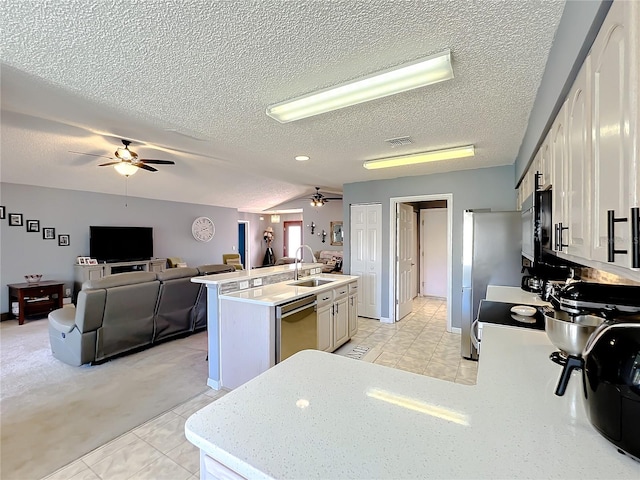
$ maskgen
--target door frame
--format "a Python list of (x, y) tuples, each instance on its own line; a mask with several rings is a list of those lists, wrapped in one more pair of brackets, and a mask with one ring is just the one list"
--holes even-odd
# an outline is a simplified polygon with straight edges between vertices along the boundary
[(447, 200), (447, 216), (448, 220), (447, 231), (447, 270), (448, 274), (447, 297), (447, 332), (459, 332), (460, 328), (452, 328), (451, 323), (452, 281), (452, 242), (453, 238), (452, 234), (453, 214), (453, 194), (449, 193), (446, 194), (429, 194), (399, 197), (391, 197), (389, 208), (389, 230), (390, 234), (389, 243), (389, 289), (388, 293), (389, 319), (389, 323), (393, 323), (397, 321), (396, 316), (396, 285), (398, 281), (398, 273), (396, 267), (397, 245), (397, 240), (396, 215), (398, 203), (407, 203), (425, 201)]
[[(289, 249), (288, 242), (287, 232), (287, 228), (293, 225), (296, 226), (300, 226), (301, 233), (300, 237), (301, 245), (305, 244), (304, 243), (304, 231), (303, 220), (285, 220), (283, 223), (283, 256), (286, 257), (293, 258), (296, 252), (284, 251)], [(302, 258), (304, 258), (304, 251), (301, 251)]]

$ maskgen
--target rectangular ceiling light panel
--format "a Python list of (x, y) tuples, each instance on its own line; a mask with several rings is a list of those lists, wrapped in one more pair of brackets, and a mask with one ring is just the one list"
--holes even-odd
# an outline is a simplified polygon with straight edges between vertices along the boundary
[(447, 80), (454, 77), (452, 68), (450, 51), (448, 49), (443, 52), (419, 60), (334, 87), (321, 90), (292, 100), (279, 103), (268, 107), (266, 111), (267, 115), (282, 123), (286, 123), (391, 95)]
[(421, 163), (445, 160), (475, 156), (475, 150), (473, 144), (465, 146), (419, 153), (366, 161), (362, 165), (368, 169), (377, 169), (417, 164)]

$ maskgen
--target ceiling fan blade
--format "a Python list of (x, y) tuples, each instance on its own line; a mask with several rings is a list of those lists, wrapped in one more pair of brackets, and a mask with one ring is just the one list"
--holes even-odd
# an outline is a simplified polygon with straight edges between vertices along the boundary
[(148, 164), (152, 164), (169, 165), (175, 165), (175, 161), (160, 160), (146, 159), (142, 159), (138, 161)]
[(149, 171), (153, 172), (157, 172), (158, 170), (150, 166), (144, 164), (144, 163), (139, 162), (134, 164), (132, 164), (139, 168)]
[(110, 159), (114, 159), (113, 158), (108, 156), (95, 154), (82, 152), (70, 151), (68, 152), (71, 153), (84, 155), (88, 155), (90, 156), (101, 157)]
[(115, 162), (110, 162), (98, 165), (101, 166), (109, 166), (114, 165), (122, 162), (119, 161), (113, 161)]

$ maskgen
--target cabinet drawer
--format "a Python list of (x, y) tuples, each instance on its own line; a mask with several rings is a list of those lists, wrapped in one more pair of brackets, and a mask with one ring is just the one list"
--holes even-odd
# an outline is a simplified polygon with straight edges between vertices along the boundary
[(319, 308), (325, 305), (332, 303), (333, 299), (333, 291), (329, 290), (328, 291), (322, 292), (317, 294), (317, 307)]
[(350, 294), (355, 293), (357, 293), (358, 289), (358, 281), (351, 283), (348, 285)]
[(349, 289), (348, 285), (344, 285), (344, 286), (333, 289), (334, 299), (337, 299), (343, 297), (347, 295), (349, 291)]

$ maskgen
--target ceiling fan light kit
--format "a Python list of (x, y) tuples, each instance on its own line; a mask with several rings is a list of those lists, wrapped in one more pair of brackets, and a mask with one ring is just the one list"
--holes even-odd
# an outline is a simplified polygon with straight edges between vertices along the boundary
[(444, 51), (418, 60), (333, 87), (328, 88), (290, 100), (269, 106), (266, 111), (267, 115), (282, 123), (286, 123), (399, 93), (454, 78), (451, 62), (450, 49)]
[(139, 168), (132, 164), (126, 161), (122, 161), (115, 164), (114, 169), (120, 174), (126, 177), (132, 176), (137, 172)]
[(399, 156), (390, 157), (376, 160), (368, 160), (363, 163), (364, 168), (371, 169), (378, 169), (409, 165), (460, 158), (470, 157), (475, 155), (475, 149), (474, 144), (452, 148)]

